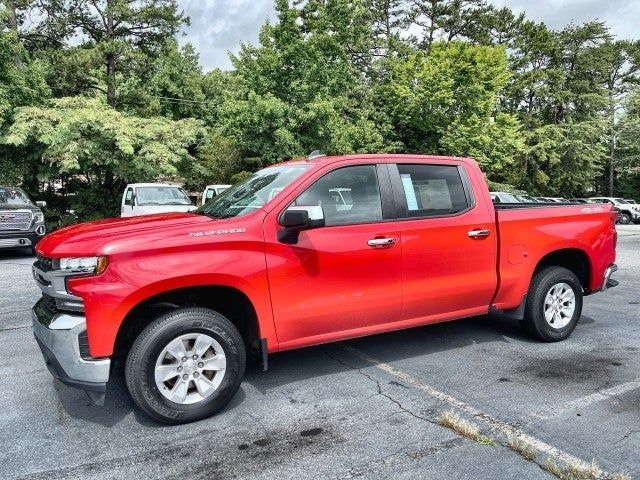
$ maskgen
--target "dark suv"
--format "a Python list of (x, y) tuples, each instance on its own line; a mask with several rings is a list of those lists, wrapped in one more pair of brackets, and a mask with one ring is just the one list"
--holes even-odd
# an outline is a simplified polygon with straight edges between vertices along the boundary
[(32, 202), (25, 192), (16, 187), (10, 187), (0, 186), (0, 248), (18, 248), (23, 247), (33, 249), (40, 239), (45, 235), (46, 231), (44, 220), (44, 215), (41, 208), (46, 206), (46, 202)]

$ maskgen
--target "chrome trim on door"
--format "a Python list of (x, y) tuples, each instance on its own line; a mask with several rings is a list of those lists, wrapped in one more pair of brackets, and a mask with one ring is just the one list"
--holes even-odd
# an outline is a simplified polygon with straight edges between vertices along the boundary
[(396, 243), (396, 239), (393, 237), (387, 237), (383, 238), (376, 238), (372, 239), (367, 242), (369, 246), (376, 248), (392, 246)]
[(468, 232), (468, 236), (471, 238), (475, 239), (479, 239), (488, 237), (490, 234), (490, 230), (482, 229), (475, 229), (477, 230), (472, 230)]

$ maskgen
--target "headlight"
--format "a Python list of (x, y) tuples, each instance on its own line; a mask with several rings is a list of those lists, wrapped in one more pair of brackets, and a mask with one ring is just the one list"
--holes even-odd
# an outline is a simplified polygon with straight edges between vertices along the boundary
[(84, 257), (60, 258), (58, 262), (58, 268), (61, 270), (65, 270), (71, 272), (100, 274), (106, 270), (108, 263), (107, 257), (102, 256), (98, 257)]
[(43, 212), (39, 211), (36, 211), (34, 214), (34, 222), (36, 223), (40, 223), (44, 222), (44, 216)]

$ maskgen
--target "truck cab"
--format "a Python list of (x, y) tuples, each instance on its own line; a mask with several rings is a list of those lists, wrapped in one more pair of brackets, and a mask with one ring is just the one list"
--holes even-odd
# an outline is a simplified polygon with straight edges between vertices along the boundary
[(196, 209), (188, 195), (181, 187), (172, 184), (158, 183), (137, 183), (127, 185), (123, 194), (121, 204), (121, 217), (130, 217), (162, 213), (175, 212), (188, 212)]
[(201, 204), (203, 205), (223, 192), (232, 186), (228, 184), (215, 184), (213, 185), (207, 185), (203, 191)]

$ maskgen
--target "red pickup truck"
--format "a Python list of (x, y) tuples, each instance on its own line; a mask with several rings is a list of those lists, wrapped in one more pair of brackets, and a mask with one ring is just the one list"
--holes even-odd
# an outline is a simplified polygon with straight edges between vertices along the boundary
[(473, 159), (407, 155), (356, 155), (302, 159), (264, 168), (193, 212), (96, 221), (61, 229), (45, 237), (38, 245), (33, 274), (44, 295), (33, 308), (33, 330), (51, 372), (64, 383), (87, 391), (97, 404), (103, 401), (114, 358), (124, 360), (126, 382), (134, 402), (151, 417), (171, 424), (209, 417), (231, 400), (243, 378), (247, 357), (257, 359), (266, 370), (268, 353), (499, 311), (519, 320), (529, 332), (545, 342), (563, 340), (571, 334), (581, 313), (583, 297), (614, 285), (616, 233), (611, 205), (559, 204), (492, 204), (483, 175)]

